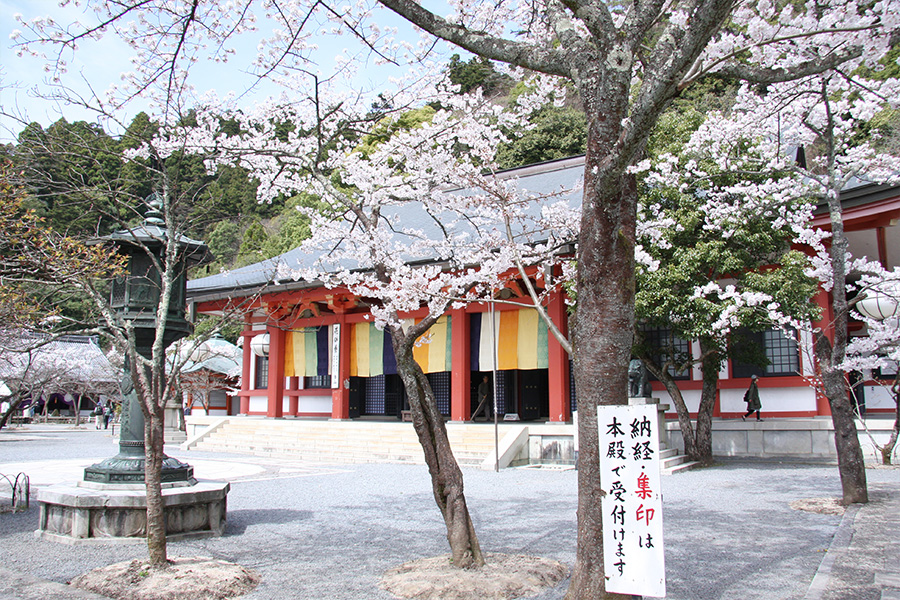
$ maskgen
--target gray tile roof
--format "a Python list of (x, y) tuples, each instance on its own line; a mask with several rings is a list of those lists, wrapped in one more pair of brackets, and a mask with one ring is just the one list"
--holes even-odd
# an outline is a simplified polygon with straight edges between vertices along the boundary
[[(254, 292), (264, 287), (274, 290), (313, 287), (314, 284), (276, 279), (279, 267), (288, 269), (309, 268), (315, 267), (325, 272), (340, 267), (352, 269), (358, 265), (329, 263), (324, 253), (308, 253), (299, 247), (277, 257), (220, 274), (188, 281), (188, 297), (194, 300), (200, 300), (242, 295), (241, 291)], [(518, 188), (527, 194), (545, 195), (564, 190), (571, 190), (560, 197), (573, 206), (581, 205), (582, 193), (579, 184), (583, 178), (584, 156), (578, 156), (504, 171), (498, 174), (499, 178), (507, 179), (518, 178)], [(897, 186), (879, 185), (855, 178), (847, 187), (842, 195), (845, 205), (852, 206), (877, 200), (883, 197), (897, 195)], [(393, 215), (405, 228), (420, 230), (431, 239), (438, 239), (440, 235), (433, 219), (417, 203), (397, 206)], [(480, 192), (469, 189), (462, 189), (455, 192), (461, 194), (475, 194)], [(540, 210), (535, 206), (534, 211)]]
[[(341, 267), (352, 269), (358, 265), (331, 263), (323, 253), (310, 254), (299, 247), (276, 257), (219, 274), (188, 281), (188, 298), (200, 300), (229, 295), (241, 295), (241, 291), (255, 291), (265, 286), (274, 286), (275, 289), (305, 287), (310, 284), (275, 280), (279, 267), (290, 269), (313, 268), (329, 270)], [(558, 199), (566, 201), (573, 206), (581, 203), (581, 188), (571, 191), (582, 179), (584, 156), (580, 156), (504, 171), (497, 176), (504, 179), (518, 178), (518, 187), (525, 193), (543, 195), (568, 190)], [(391, 209), (392, 213), (384, 212), (394, 218), (405, 228), (420, 231), (429, 239), (438, 239), (439, 231), (433, 218), (425, 212), (421, 204), (404, 204)], [(463, 189), (450, 193), (469, 194), (478, 192)], [(404, 234), (397, 232), (398, 238)]]

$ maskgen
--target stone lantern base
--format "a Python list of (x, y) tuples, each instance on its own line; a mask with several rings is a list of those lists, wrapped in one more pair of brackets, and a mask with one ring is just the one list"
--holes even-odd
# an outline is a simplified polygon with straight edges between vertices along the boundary
[[(99, 484), (83, 481), (76, 484), (59, 484), (39, 489), (36, 497), (40, 505), (40, 523), (36, 535), (44, 539), (70, 544), (125, 542), (144, 542), (146, 538), (146, 491), (144, 485), (121, 484)], [(166, 519), (167, 540), (174, 540), (195, 537), (221, 536), (224, 532), (226, 523), (227, 496), (231, 484), (225, 482), (192, 480), (178, 484), (163, 484), (162, 494)]]

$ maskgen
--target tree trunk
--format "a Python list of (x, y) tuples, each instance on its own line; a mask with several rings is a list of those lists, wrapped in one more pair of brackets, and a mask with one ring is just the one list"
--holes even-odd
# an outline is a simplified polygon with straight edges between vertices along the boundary
[(672, 399), (675, 406), (683, 441), (685, 454), (689, 457), (695, 456), (695, 434), (691, 418), (682, 393), (674, 379), (667, 370), (659, 368), (652, 360), (642, 358), (647, 368), (664, 386)]
[(18, 408), (22, 402), (24, 398), (20, 394), (13, 400), (11, 400), (8, 409), (4, 413), (0, 414), (0, 429), (2, 429), (7, 423), (9, 419), (12, 415)]
[(150, 564), (157, 567), (163, 567), (168, 564), (167, 555), (166, 525), (163, 498), (162, 500), (161, 480), (164, 452), (164, 423), (160, 411), (150, 411), (149, 418), (145, 419), (144, 431), (145, 445), (145, 477), (147, 508), (147, 539)]
[(868, 503), (867, 485), (864, 458), (859, 440), (855, 422), (856, 415), (850, 400), (849, 389), (843, 371), (831, 366), (833, 360), (831, 343), (822, 332), (816, 332), (815, 350), (820, 367), (823, 390), (830, 406), (835, 434), (835, 443), (842, 488), (842, 503), (846, 505), (854, 503)]
[(882, 460), (882, 464), (887, 465), (891, 465), (893, 452), (900, 434), (900, 390), (894, 391), (895, 409), (895, 418), (891, 434), (887, 443), (881, 448)]
[(444, 519), (454, 567), (463, 568), (477, 568), (484, 565), (484, 558), (466, 505), (462, 472), (452, 452), (443, 417), (440, 412), (428, 379), (413, 357), (412, 348), (414, 340), (407, 340), (399, 328), (391, 330), (398, 371), (403, 381), (409, 401), (413, 425), (423, 449), (426, 463), (431, 477), (434, 497)]
[[(596, 406), (626, 404), (628, 393), (628, 365), (633, 343), (634, 317), (634, 241), (636, 213), (636, 185), (632, 175), (621, 176), (617, 185), (600, 178), (586, 176), (581, 229), (578, 248), (578, 300), (573, 333), (575, 386), (577, 393), (579, 448), (577, 535), (576, 559), (566, 600), (623, 599), (629, 597), (605, 592), (601, 502), (597, 421)], [(605, 158), (596, 133), (589, 136), (586, 173), (603, 170)], [(598, 121), (599, 111), (588, 111), (593, 116), (591, 130)], [(617, 115), (608, 115), (609, 120), (617, 124), (621, 121)]]
[(712, 417), (718, 390), (719, 370), (721, 366), (721, 356), (714, 346), (701, 339), (700, 344), (700, 350), (702, 358), (701, 369), (703, 379), (700, 402), (698, 409), (694, 454), (691, 458), (703, 464), (709, 464), (713, 461), (712, 444)]
[[(823, 390), (831, 408), (832, 420), (835, 431), (835, 442), (843, 494), (842, 501), (845, 505), (868, 502), (867, 486), (864, 459), (855, 423), (856, 414), (850, 400), (850, 391), (841, 365), (844, 361), (848, 338), (849, 307), (846, 296), (848, 241), (844, 231), (841, 205), (838, 190), (833, 188), (827, 199), (832, 228), (831, 261), (833, 284), (831, 292), (833, 313), (833, 342), (820, 330), (815, 332), (815, 352), (821, 374)], [(833, 150), (833, 140), (828, 136), (829, 145)]]

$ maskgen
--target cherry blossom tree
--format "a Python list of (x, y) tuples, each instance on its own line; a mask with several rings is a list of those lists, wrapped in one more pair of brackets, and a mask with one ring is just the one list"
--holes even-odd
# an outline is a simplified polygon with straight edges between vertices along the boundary
[[(636, 314), (639, 324), (634, 352), (665, 387), (675, 405), (686, 453), (691, 460), (706, 463), (712, 461), (712, 419), (723, 361), (734, 352), (733, 338), (740, 327), (757, 330), (794, 319), (807, 321), (819, 313), (811, 300), (817, 290), (816, 280), (806, 275), (809, 263), (803, 254), (789, 248), (799, 232), (809, 229), (814, 207), (808, 199), (795, 197), (796, 181), (785, 174), (770, 180), (768, 175), (756, 179), (763, 195), (749, 197), (741, 191), (746, 176), (758, 169), (757, 156), (751, 151), (752, 143), (745, 140), (746, 154), (717, 157), (701, 152), (666, 153), (654, 158), (655, 168), (643, 175), (637, 237), (648, 259), (639, 263)], [(701, 368), (703, 382), (695, 425), (675, 377), (697, 365)], [(643, 332), (648, 328), (666, 333), (659, 340), (649, 340)], [(691, 344), (697, 341), (700, 355), (695, 356)], [(660, 134), (673, 133), (667, 127)]]
[[(596, 477), (598, 458), (595, 406), (624, 403), (627, 389), (627, 364), (632, 346), (637, 185), (630, 168), (639, 160), (648, 137), (661, 112), (679, 91), (701, 76), (712, 73), (762, 84), (794, 79), (808, 73), (823, 72), (863, 54), (873, 46), (886, 47), (895, 17), (881, 4), (874, 13), (854, 3), (830, 3), (779, 8), (767, 2), (738, 5), (725, 1), (612, 5), (599, 2), (548, 3), (539, 8), (533, 5), (458, 5), (455, 16), (445, 20), (410, 0), (382, 0), (383, 4), (429, 32), (481, 56), (568, 79), (576, 86), (589, 121), (581, 225), (578, 252), (578, 308), (574, 321), (575, 383), (578, 394), (580, 454), (577, 556), (567, 599), (606, 597), (603, 583), (602, 518), (597, 509), (602, 491)], [(515, 22), (516, 37), (505, 37), (510, 22)]]
[[(881, 69), (887, 49), (877, 46), (832, 72), (774, 84), (763, 90), (745, 85), (730, 115), (712, 115), (693, 137), (692, 146), (727, 167), (732, 158), (747, 148), (737, 141), (754, 137), (758, 164), (751, 169), (757, 181), (743, 176), (725, 192), (740, 193), (750, 200), (793, 195), (822, 203), (830, 216), (830, 232), (797, 227), (796, 242), (806, 247), (810, 257), (809, 275), (816, 277), (830, 296), (832, 319), (812, 330), (818, 373), (816, 381), (831, 407), (844, 503), (867, 502), (864, 461), (857, 434), (845, 371), (848, 342), (848, 322), (852, 303), (847, 290), (854, 291), (853, 281), (874, 268), (868, 257), (851, 257), (844, 229), (840, 197), (842, 190), (860, 180), (882, 183), (900, 182), (900, 158), (877, 150), (878, 132), (869, 130), (868, 124), (879, 110), (896, 109), (899, 81), (892, 78), (876, 79), (865, 76)], [(793, 179), (769, 179), (757, 180), (761, 174), (787, 174)], [(804, 149), (803, 160), (797, 162), (787, 150)]]
[[(102, 177), (81, 181), (76, 178), (53, 191), (57, 194), (105, 199), (85, 208), (96, 217), (109, 219), (120, 228), (114, 235), (120, 248), (127, 247), (144, 262), (146, 276), (126, 272), (127, 257), (113, 246), (109, 238), (88, 240), (65, 236), (43, 225), (32, 213), (20, 211), (22, 187), (35, 182), (30, 172), (5, 174), (0, 217), (13, 225), (0, 247), (0, 273), (8, 283), (38, 283), (51, 291), (47, 299), (73, 293), (91, 305), (95, 320), (91, 323), (75, 323), (76, 332), (100, 335), (125, 358), (127, 379), (133, 384), (135, 399), (123, 415), (122, 426), (132, 425), (131, 435), (144, 440), (143, 474), (147, 490), (147, 540), (151, 564), (167, 565), (166, 528), (161, 482), (164, 454), (164, 412), (167, 404), (176, 397), (176, 373), (187, 359), (167, 361), (166, 345), (188, 333), (189, 324), (177, 318), (184, 315), (183, 287), (186, 280), (187, 253), (199, 251), (199, 243), (186, 236), (192, 224), (188, 195), (169, 194), (180, 171), (157, 154), (146, 152), (147, 161), (121, 156), (132, 167), (113, 174), (114, 180)], [(153, 308), (151, 317), (145, 311), (119, 312), (112, 307), (110, 288), (116, 281), (121, 286), (136, 279), (145, 286), (145, 296)], [(169, 200), (156, 207), (143, 206), (142, 199), (128, 192), (143, 186), (120, 186), (120, 178), (135, 177), (134, 183), (152, 182), (159, 195)], [(65, 152), (67, 159), (92, 157), (90, 144), (80, 145), (77, 137), (69, 137)], [(10, 295), (5, 284), (0, 308), (13, 311), (23, 304), (20, 297)], [(34, 321), (51, 303), (28, 315)], [(199, 336), (192, 341), (196, 347), (207, 338)], [(143, 140), (130, 140), (124, 147), (137, 145)], [(43, 316), (57, 316), (48, 311)], [(132, 225), (145, 220), (142, 226)]]
[[(611, 3), (595, 0), (537, 3), (485, 3), (454, 1), (446, 19), (412, 0), (379, 0), (384, 5), (424, 31), (482, 57), (568, 80), (579, 94), (588, 122), (583, 202), (577, 261), (579, 306), (573, 324), (580, 444), (578, 548), (568, 599), (614, 597), (604, 590), (597, 438), (595, 406), (624, 403), (627, 393), (627, 365), (632, 347), (637, 190), (636, 175), (629, 170), (641, 159), (645, 144), (660, 114), (680, 91), (707, 74), (747, 81), (758, 86), (792, 80), (814, 73), (823, 73), (887, 47), (899, 14), (893, 1), (870, 4), (832, 0), (782, 6), (763, 0), (739, 5), (731, 0), (689, 0), (681, 2)], [(434, 47), (429, 37), (417, 47), (399, 43), (392, 28), (378, 27), (373, 5), (365, 2), (337, 7), (327, 3), (283, 2), (261, 4), (256, 13), (250, 0), (222, 4), (193, 2), (176, 8), (165, 2), (139, 1), (95, 4), (99, 21), (83, 28), (44, 22), (24, 22), (25, 49), (29, 40), (50, 42), (62, 58), (80, 43), (114, 30), (136, 50), (136, 67), (126, 78), (131, 87), (116, 91), (114, 103), (158, 85), (162, 109), (168, 113), (189, 100), (188, 73), (202, 51), (220, 60), (230, 56), (229, 36), (262, 21), (275, 25), (258, 35), (264, 42), (254, 64), (257, 75), (276, 79), (304, 72), (319, 81), (327, 77), (314, 66), (321, 19), (334, 18), (326, 30), (349, 32), (358, 38), (364, 51), (381, 60), (398, 60), (403, 52), (421, 60)], [(345, 70), (368, 64), (343, 53), (338, 66)]]
[[(396, 128), (393, 123), (403, 116), (399, 113), (368, 122), (348, 100), (328, 98), (323, 90), (306, 102), (265, 106), (231, 115), (243, 133), (230, 135), (219, 132), (220, 104), (214, 101), (215, 111), (197, 113), (197, 126), (177, 129), (152, 142), (163, 155), (168, 144), (190, 147), (208, 157), (209, 169), (234, 161), (260, 180), (261, 201), (280, 193), (311, 192), (321, 197), (326, 208), (304, 209), (311, 222), (312, 236), (299, 247), (309, 259), (302, 270), (282, 269), (277, 277), (302, 279), (348, 290), (368, 305), (376, 326), (389, 331), (398, 369), (409, 399), (412, 418), (432, 479), (433, 495), (444, 519), (455, 567), (480, 567), (485, 560), (466, 504), (462, 473), (452, 453), (443, 419), (426, 375), (413, 357), (413, 347), (429, 343), (428, 331), (451, 307), (488, 298), (512, 276), (513, 255), (529, 264), (539, 256), (552, 260), (555, 232), (546, 230), (540, 208), (566, 189), (544, 195), (523, 195), (516, 180), (497, 177), (496, 151), (508, 138), (499, 132), (523, 120), (556, 90), (539, 81), (511, 107), (502, 108), (484, 99), (480, 93), (463, 96), (436, 88), (415, 91), (414, 98), (427, 97), (440, 108), (411, 128)], [(425, 307), (426, 315), (412, 323), (407, 317)], [(280, 136), (276, 132), (283, 123), (291, 123), (291, 131)], [(346, 137), (348, 123), (363, 137)], [(389, 136), (374, 136), (386, 130), (394, 130)], [(321, 106), (335, 107), (323, 113)]]

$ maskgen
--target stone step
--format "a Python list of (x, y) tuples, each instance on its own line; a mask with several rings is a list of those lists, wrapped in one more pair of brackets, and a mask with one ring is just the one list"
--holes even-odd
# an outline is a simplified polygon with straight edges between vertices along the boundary
[(661, 474), (666, 475), (693, 468), (698, 463), (689, 461), (686, 455), (678, 454), (677, 448), (666, 448), (661, 450), (659, 454), (660, 462), (660, 468)]
[[(238, 443), (230, 444), (209, 444), (201, 442), (196, 445), (196, 450), (216, 452), (227, 452), (269, 457), (273, 456), (286, 457), (313, 462), (346, 463), (386, 462), (416, 463), (424, 464), (424, 456), (421, 449), (399, 450), (393, 447), (388, 451), (367, 451), (363, 452), (355, 450), (343, 451), (334, 449), (282, 448)], [(460, 465), (480, 465), (483, 460), (483, 454), (466, 454), (454, 453)]]
[(678, 455), (677, 449), (673, 448), (668, 448), (660, 450), (659, 455), (660, 460), (662, 461)]
[(670, 467), (663, 471), (661, 471), (662, 474), (667, 475), (673, 474), (681, 471), (690, 470), (699, 464), (698, 462), (694, 461), (690, 461), (688, 462), (682, 462)]
[[(405, 462), (424, 463), (423, 451), (411, 425), (398, 423), (376, 423), (279, 422), (255, 420), (228, 422), (193, 446), (202, 451), (240, 453), (261, 456), (289, 456), (297, 459), (321, 462), (357, 463), (368, 462)], [(480, 465), (485, 455), (493, 450), (493, 432), (482, 427), (479, 431), (461, 431), (459, 427), (448, 432), (454, 453), (460, 465)]]
[[(395, 451), (414, 452), (421, 452), (421, 445), (416, 441), (392, 442), (388, 440), (348, 440), (344, 439), (328, 440), (319, 439), (311, 440), (272, 440), (256, 437), (219, 435), (203, 440), (200, 444), (208, 448), (234, 445), (236, 440), (241, 446), (257, 446), (288, 451), (294, 448), (300, 447), (311, 450), (335, 451), (378, 452), (389, 446)], [(456, 454), (484, 454), (494, 449), (492, 444), (470, 444), (454, 443), (451, 439), (451, 446)]]

